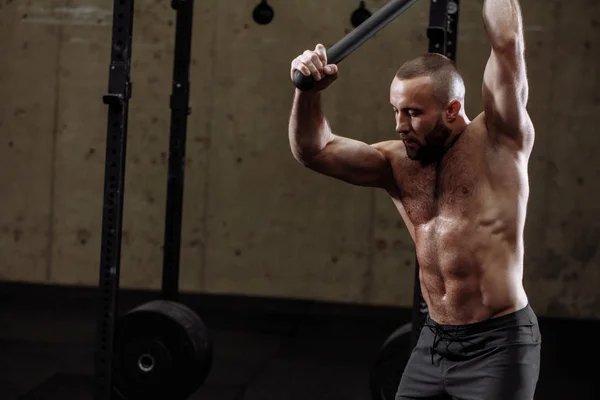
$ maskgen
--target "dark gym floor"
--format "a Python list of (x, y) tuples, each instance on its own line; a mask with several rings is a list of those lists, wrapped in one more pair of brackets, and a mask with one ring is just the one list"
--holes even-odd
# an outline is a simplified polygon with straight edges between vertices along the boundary
[[(387, 335), (410, 318), (410, 310), (340, 305), (301, 301), (239, 298), (226, 296), (183, 296), (180, 301), (193, 307), (209, 327), (214, 337), (215, 355), (213, 367), (205, 383), (189, 400), (319, 400), (354, 399), (369, 400), (368, 380), (371, 364)], [(45, 287), (0, 282), (0, 400), (92, 400), (93, 357), (96, 323), (95, 289)], [(600, 384), (598, 376), (600, 321), (586, 321), (540, 318), (543, 342), (541, 375), (535, 400), (585, 400), (600, 399)], [(120, 306), (124, 310), (156, 298), (156, 294), (121, 291)]]

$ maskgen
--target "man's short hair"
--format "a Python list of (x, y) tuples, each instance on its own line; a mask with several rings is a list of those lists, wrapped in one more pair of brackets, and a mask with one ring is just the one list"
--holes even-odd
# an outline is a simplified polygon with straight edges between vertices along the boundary
[(428, 53), (405, 63), (397, 72), (395, 77), (400, 80), (405, 80), (427, 76), (431, 78), (433, 85), (433, 92), (434, 96), (441, 106), (446, 106), (450, 101), (457, 100), (464, 104), (465, 90), (464, 82), (460, 73), (454, 62), (446, 56), (435, 53)]

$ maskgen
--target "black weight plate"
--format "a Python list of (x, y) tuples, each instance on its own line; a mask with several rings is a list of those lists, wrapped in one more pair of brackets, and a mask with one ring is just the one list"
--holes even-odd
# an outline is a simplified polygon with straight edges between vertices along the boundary
[(119, 319), (115, 347), (114, 374), (114, 388), (120, 397), (128, 400), (147, 399), (186, 399), (201, 386), (209, 373), (212, 362), (212, 343), (209, 331), (196, 313), (182, 304), (170, 301), (157, 300), (142, 305), (128, 312)]
[(203, 380), (206, 378), (212, 365), (213, 357), (213, 353), (212, 340), (209, 331), (200, 317), (192, 310), (183, 304), (175, 302), (171, 302), (172, 306), (180, 309), (182, 318), (187, 318), (188, 324), (188, 332), (195, 333), (189, 336), (193, 339), (194, 349), (194, 353), (197, 357), (197, 361), (207, 370), (202, 372), (205, 378)]
[(371, 400), (394, 400), (404, 369), (410, 356), (411, 346), (411, 338), (412, 324), (408, 323), (403, 325), (393, 332), (386, 340), (382, 346), (376, 360), (371, 369), (370, 382)]

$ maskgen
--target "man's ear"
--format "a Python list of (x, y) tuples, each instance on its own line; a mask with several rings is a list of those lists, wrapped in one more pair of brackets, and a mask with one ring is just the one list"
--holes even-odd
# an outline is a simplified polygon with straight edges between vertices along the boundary
[(446, 120), (450, 123), (451, 123), (455, 122), (459, 115), (462, 108), (462, 106), (460, 102), (456, 100), (454, 100), (450, 102), (446, 108), (445, 112)]

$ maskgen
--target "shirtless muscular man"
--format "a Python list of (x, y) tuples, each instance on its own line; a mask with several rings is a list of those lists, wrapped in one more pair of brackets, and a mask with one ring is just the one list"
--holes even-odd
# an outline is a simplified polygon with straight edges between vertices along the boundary
[(541, 336), (536, 315), (530, 306), (523, 286), (524, 228), (529, 191), (528, 178), (528, 161), (534, 142), (534, 127), (526, 109), (528, 92), (522, 17), (518, 0), (484, 0), (483, 22), (491, 44), (491, 53), (484, 72), (482, 88), (483, 112), (471, 121), (464, 110), (465, 87), (461, 75), (451, 60), (439, 54), (427, 54), (407, 62), (399, 69), (390, 85), (390, 101), (394, 114), (397, 139), (369, 145), (334, 133), (322, 112), (321, 94), (338, 76), (338, 65), (327, 64), (325, 47), (321, 44), (294, 59), (291, 65), (291, 79), (295, 70), (314, 77), (316, 85), (311, 91), (296, 90), (289, 122), (289, 141), (294, 158), (307, 168), (354, 185), (384, 189), (390, 195), (416, 246), (421, 289), (429, 310), (425, 324), (402, 377), (395, 399), (419, 399), (448, 398), (470, 400), (532, 400), (539, 375)]

